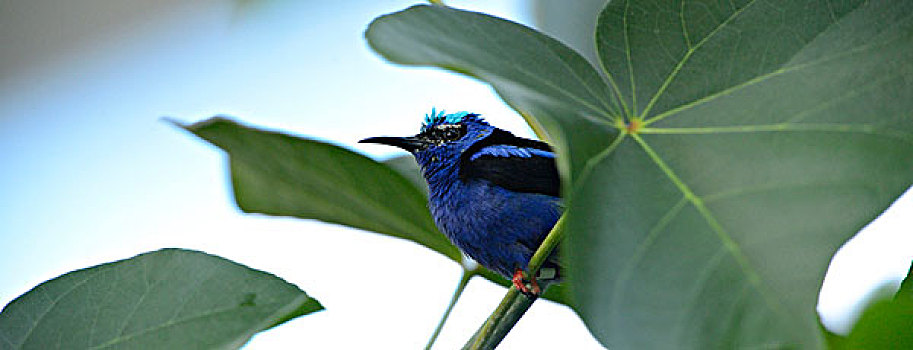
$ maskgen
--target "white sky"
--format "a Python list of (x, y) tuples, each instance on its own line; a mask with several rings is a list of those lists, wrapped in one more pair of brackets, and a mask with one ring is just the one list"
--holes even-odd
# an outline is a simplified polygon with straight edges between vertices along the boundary
[[(374, 16), (405, 8), (416, 1), (350, 1), (344, 2), (293, 1), (240, 16), (227, 1), (205, 0), (177, 6), (166, 16), (117, 29), (27, 70), (11, 73), (0, 68), (0, 165), (0, 306), (38, 284), (66, 272), (164, 247), (199, 249), (275, 274), (299, 286), (323, 303), (328, 311), (306, 316), (255, 337), (247, 349), (295, 348), (297, 343), (316, 348), (418, 348), (424, 345), (448, 301), (460, 274), (458, 265), (412, 243), (317, 222), (240, 214), (232, 202), (222, 153), (159, 119), (165, 115), (190, 123), (217, 114), (230, 114), (249, 124), (322, 138), (378, 156), (391, 156), (390, 149), (355, 144), (365, 136), (413, 134), (429, 107), (480, 112), (494, 125), (531, 137), (523, 120), (503, 104), (485, 84), (434, 69), (403, 68), (387, 64), (367, 48), (361, 32)], [(849, 244), (834, 261), (818, 306), (828, 326), (845, 331), (855, 303), (883, 283), (900, 283), (913, 256), (913, 237), (910, 233), (913, 200), (908, 195)], [(569, 308), (538, 301), (504, 342), (503, 348), (600, 348)], [(500, 301), (504, 289), (478, 279), (469, 286), (436, 347), (446, 349), (460, 347)], [(529, 17), (520, 1), (449, 1), (454, 6), (475, 9), (527, 23)]]

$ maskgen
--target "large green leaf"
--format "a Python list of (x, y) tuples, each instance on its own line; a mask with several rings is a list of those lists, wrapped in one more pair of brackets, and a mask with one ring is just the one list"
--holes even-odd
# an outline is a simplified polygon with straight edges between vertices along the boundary
[[(442, 254), (458, 263), (462, 263), (462, 255), (435, 226), (427, 208), (426, 190), (417, 165), (411, 156), (394, 158), (381, 163), (347, 149), (321, 142), (280, 133), (250, 128), (221, 117), (216, 117), (184, 128), (229, 153), (232, 181), (236, 203), (246, 212), (321, 220), (390, 235), (416, 242)], [(480, 266), (474, 273), (503, 286), (510, 286), (510, 281)], [(562, 285), (551, 287), (544, 297), (560, 303), (567, 303)]]
[(815, 306), (824, 273), (835, 250), (894, 201), (913, 181), (913, 60), (913, 3), (906, 1), (776, 1), (755, 1), (717, 8), (705, 4), (650, 1), (612, 3), (605, 9), (599, 28), (599, 42), (606, 69), (620, 84), (622, 93), (647, 125), (636, 134), (621, 140), (613, 152), (594, 160), (591, 175), (579, 184), (569, 220), (572, 281), (581, 316), (602, 343), (623, 348), (699, 348), (771, 346), (822, 347)]
[(835, 250), (907, 189), (913, 179), (913, 58), (913, 2), (903, 0), (855, 1), (822, 0), (678, 1), (612, 1), (600, 17), (597, 43), (608, 82), (604, 84), (584, 61), (565, 47), (529, 29), (493, 17), (441, 7), (415, 7), (377, 19), (365, 34), (375, 50), (396, 63), (436, 66), (475, 76), (492, 84), (498, 93), (557, 145), (570, 202), (566, 253), (575, 306), (595, 336), (610, 348), (640, 348), (823, 347), (814, 307), (826, 267)]
[(128, 259), (71, 272), (41, 284), (8, 304), (0, 314), (0, 349), (186, 349), (237, 348), (244, 344), (256, 333), (293, 318), (324, 309), (321, 305), (298, 288), (268, 273), (251, 269), (227, 260), (200, 252), (176, 249), (164, 249)]

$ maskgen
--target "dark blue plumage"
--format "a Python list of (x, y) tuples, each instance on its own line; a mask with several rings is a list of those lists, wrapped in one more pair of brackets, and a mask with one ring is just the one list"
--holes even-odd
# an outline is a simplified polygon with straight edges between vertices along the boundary
[[(376, 137), (360, 141), (398, 146), (412, 153), (421, 167), (429, 188), (429, 208), (438, 227), (461, 250), (484, 266), (518, 282), (518, 270), (524, 270), (533, 254), (561, 215), (560, 180), (551, 148), (544, 142), (517, 137), (506, 131), (493, 127), (477, 115), (464, 112), (449, 114), (432, 110), (432, 114), (427, 116), (419, 134), (411, 137)], [(551, 276), (541, 273), (540, 279), (557, 279), (558, 260), (553, 256), (543, 266), (542, 271), (552, 271)], [(533, 292), (538, 293), (538, 287), (533, 279)], [(523, 283), (517, 287), (528, 292)]]

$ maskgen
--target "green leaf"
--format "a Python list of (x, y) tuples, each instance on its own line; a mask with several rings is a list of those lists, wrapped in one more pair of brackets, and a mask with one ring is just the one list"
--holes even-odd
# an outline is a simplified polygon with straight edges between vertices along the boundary
[(569, 206), (568, 235), (564, 250), (575, 307), (594, 335), (609, 348), (639, 348), (824, 347), (814, 308), (826, 267), (836, 249), (910, 187), (913, 171), (913, 50), (913, 3), (902, 0), (854, 1), (824, 0), (753, 0), (732, 2), (612, 1), (600, 17), (597, 42), (607, 83), (572, 50), (530, 29), (494, 17), (447, 8), (418, 6), (374, 20), (365, 35), (374, 49), (395, 63), (435, 66), (474, 76), (487, 82), (557, 148)]
[(906, 298), (913, 302), (913, 264), (911, 264), (908, 274), (901, 284), (895, 296), (896, 299)]
[(319, 220), (386, 234), (416, 242), (459, 262), (461, 254), (436, 228), (428, 211), (424, 193), (408, 179), (393, 169), (355, 152), (322, 142), (292, 136), (280, 133), (253, 129), (221, 117), (216, 117), (184, 128), (229, 153), (232, 184), (237, 205), (245, 212)]
[(139, 255), (132, 258), (72, 272), (43, 283), (14, 300), (0, 312), (0, 349), (102, 349), (125, 348), (168, 349), (237, 348), (243, 345), (256, 333), (293, 318), (324, 309), (321, 305), (298, 288), (273, 275), (246, 267), (222, 258), (195, 251), (175, 249), (166, 249)]
[[(435, 226), (427, 208), (426, 189), (418, 168), (411, 156), (394, 158), (381, 163), (347, 149), (321, 142), (279, 133), (250, 128), (221, 117), (216, 117), (184, 128), (228, 153), (235, 199), (240, 208), (246, 212), (320, 220), (385, 234), (413, 241), (444, 255), (458, 263), (462, 263), (462, 255)], [(482, 267), (473, 273), (505, 287), (510, 286), (510, 281)], [(555, 286), (543, 297), (567, 304), (562, 286)]]
[(911, 270), (895, 296), (891, 299), (885, 299), (874, 302), (866, 308), (848, 336), (841, 344), (846, 344), (841, 348), (850, 349), (913, 349), (913, 296), (913, 290), (909, 287), (913, 279), (913, 265)]
[(846, 349), (846, 337), (832, 332), (825, 327), (821, 322), (820, 317), (818, 322), (819, 328), (825, 341), (825, 348), (832, 350), (837, 350)]
[(913, 348), (913, 302), (906, 300), (882, 300), (874, 303), (865, 310), (849, 335), (845, 342), (845, 349), (871, 349), (886, 350), (891, 349), (904, 350)]
[(421, 173), (421, 170), (413, 156), (409, 155), (404, 155), (395, 157), (382, 161), (383, 164), (395, 170), (412, 183), (416, 188), (420, 189), (426, 198), (428, 193), (427, 183), (425, 181)]
[(568, 251), (571, 280), (579, 313), (598, 339), (611, 348), (824, 347), (814, 308), (829, 260), (839, 247), (909, 187), (913, 178), (913, 62), (913, 3), (904, 1), (767, 1), (755, 0), (717, 8), (706, 4), (661, 1), (613, 2), (604, 10), (598, 31), (600, 51), (608, 72), (614, 77), (633, 115), (644, 123), (638, 134), (623, 138), (611, 152), (592, 161), (591, 174), (579, 183), (570, 208)]

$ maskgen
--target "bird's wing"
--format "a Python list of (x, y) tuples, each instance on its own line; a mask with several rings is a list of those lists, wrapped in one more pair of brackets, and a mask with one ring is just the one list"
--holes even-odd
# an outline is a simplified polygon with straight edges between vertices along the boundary
[(461, 160), (460, 175), (465, 178), (479, 178), (487, 180), (496, 185), (515, 192), (534, 193), (544, 194), (555, 197), (560, 197), (560, 179), (551, 148), (543, 142), (516, 137), (505, 131), (497, 130), (489, 136), (470, 147), (464, 154)]

